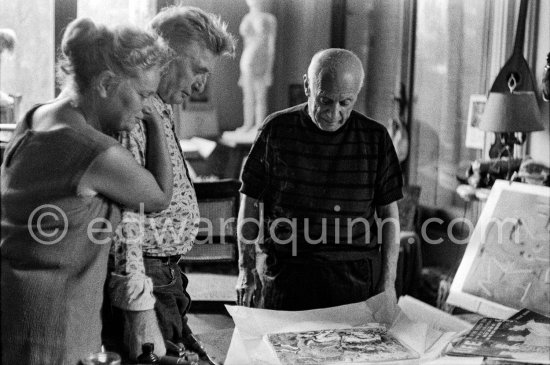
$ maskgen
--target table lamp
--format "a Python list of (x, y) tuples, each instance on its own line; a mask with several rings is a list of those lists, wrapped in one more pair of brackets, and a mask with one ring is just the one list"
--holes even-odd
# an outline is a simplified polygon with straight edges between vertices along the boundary
[[(522, 145), (525, 141), (525, 132), (539, 131), (544, 129), (540, 122), (540, 110), (538, 106), (536, 97), (534, 92), (530, 91), (513, 91), (518, 86), (513, 73), (508, 81), (509, 92), (490, 92), (478, 127), (482, 130), (498, 133), (504, 148), (500, 155), (506, 150), (511, 159), (513, 152), (514, 144)], [(517, 137), (516, 133), (520, 133), (520, 138)]]

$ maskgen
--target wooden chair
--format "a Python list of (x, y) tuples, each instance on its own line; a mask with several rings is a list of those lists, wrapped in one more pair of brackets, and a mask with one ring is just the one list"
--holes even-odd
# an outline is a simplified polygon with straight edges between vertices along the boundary
[(210, 268), (222, 268), (217, 264), (231, 264), (223, 265), (228, 271), (236, 270), (237, 252), (237, 219), (239, 200), (239, 181), (232, 179), (224, 179), (224, 180), (194, 183), (201, 219), (198, 232), (193, 249), (184, 256), (180, 262), (187, 272), (195, 267), (206, 265)]

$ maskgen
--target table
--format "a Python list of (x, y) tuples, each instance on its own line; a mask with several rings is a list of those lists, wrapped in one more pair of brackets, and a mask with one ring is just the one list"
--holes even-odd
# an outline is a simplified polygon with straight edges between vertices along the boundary
[(197, 334), (195, 335), (203, 345), (210, 356), (221, 363), (225, 362), (232, 338), (234, 329), (230, 328), (231, 329), (225, 329), (212, 331), (207, 333)]

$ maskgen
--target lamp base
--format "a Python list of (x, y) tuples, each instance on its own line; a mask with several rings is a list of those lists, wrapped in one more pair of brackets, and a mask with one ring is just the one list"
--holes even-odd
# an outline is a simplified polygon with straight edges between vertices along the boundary
[(512, 158), (514, 154), (514, 144), (521, 145), (525, 142), (525, 133), (521, 132), (517, 133), (511, 132), (506, 132), (502, 133), (496, 133), (495, 143), (490, 147), (489, 154), (489, 158), (499, 158), (504, 156), (504, 152), (508, 157)]

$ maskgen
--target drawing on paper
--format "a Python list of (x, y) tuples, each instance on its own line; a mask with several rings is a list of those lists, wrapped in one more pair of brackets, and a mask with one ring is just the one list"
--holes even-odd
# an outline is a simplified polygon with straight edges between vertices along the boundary
[(386, 331), (385, 325), (373, 324), (368, 326), (343, 329), (331, 329), (311, 331), (269, 334), (265, 337), (280, 361), (284, 365), (329, 364), (356, 364), (402, 360), (418, 358), (418, 354), (404, 345)]
[[(462, 283), (461, 288), (451, 288), (451, 292), (455, 289), (467, 294), (514, 309), (527, 308), (543, 314), (550, 314), (550, 188), (517, 183), (510, 184), (504, 181), (497, 181), (472, 236), (466, 253), (455, 279)], [(460, 305), (460, 300), (453, 300), (456, 304)]]

